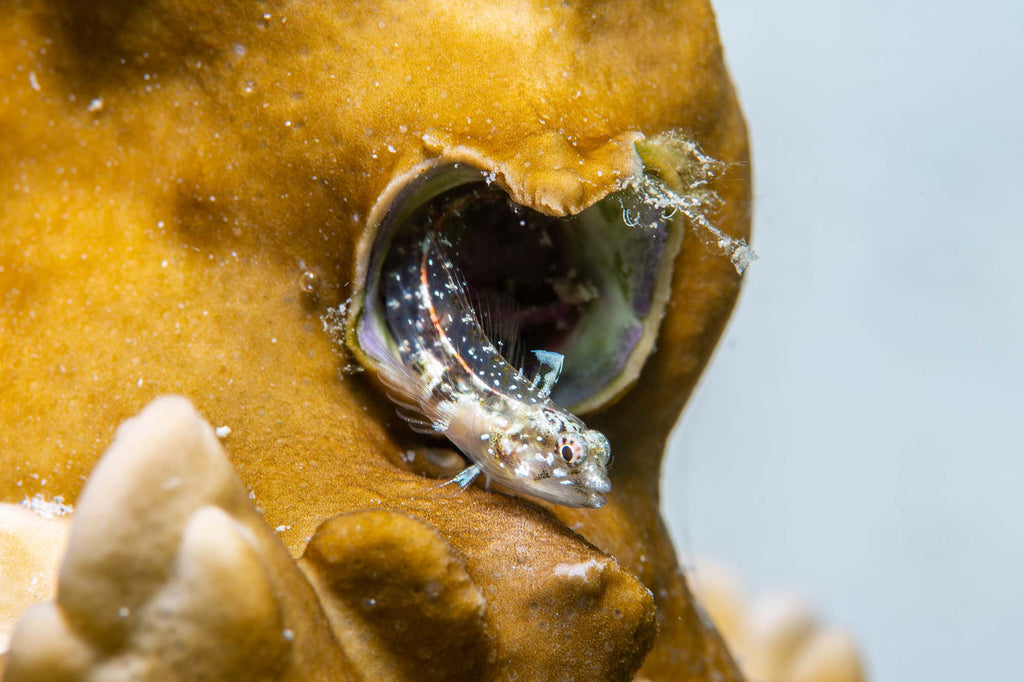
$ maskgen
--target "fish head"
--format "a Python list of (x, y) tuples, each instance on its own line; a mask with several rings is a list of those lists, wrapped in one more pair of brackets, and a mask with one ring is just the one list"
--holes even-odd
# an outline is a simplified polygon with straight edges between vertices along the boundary
[(583, 422), (568, 412), (554, 406), (537, 408), (515, 422), (518, 428), (495, 429), (490, 438), (493, 444), (493, 457), (501, 473), (497, 477), (501, 484), (516, 491), (565, 506), (598, 508), (605, 504), (605, 496), (611, 489), (607, 468), (610, 458), (610, 448), (607, 438), (597, 430), (587, 428)]

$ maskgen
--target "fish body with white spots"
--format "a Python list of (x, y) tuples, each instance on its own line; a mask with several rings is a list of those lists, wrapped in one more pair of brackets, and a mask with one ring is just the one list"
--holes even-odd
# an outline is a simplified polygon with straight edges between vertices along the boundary
[(510, 362), (488, 336), (471, 302), (463, 278), (446, 254), (445, 238), (428, 231), (422, 238), (396, 246), (396, 265), (383, 275), (384, 311), (396, 348), (378, 358), (380, 376), (400, 414), (416, 431), (444, 435), (473, 463), (454, 480), (465, 486), (478, 474), (514, 492), (567, 506), (599, 508), (611, 487), (606, 471), (610, 454), (608, 440), (548, 397), (562, 367), (560, 354), (534, 350), (540, 369), (532, 380)]

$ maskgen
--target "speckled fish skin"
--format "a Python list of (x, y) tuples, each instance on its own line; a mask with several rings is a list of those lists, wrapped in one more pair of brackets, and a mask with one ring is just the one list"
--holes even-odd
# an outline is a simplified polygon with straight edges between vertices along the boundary
[(567, 506), (601, 507), (610, 488), (606, 470), (610, 454), (607, 438), (546, 397), (550, 387), (528, 378), (508, 361), (487, 336), (469, 300), (460, 274), (445, 254), (445, 239), (429, 232), (419, 241), (395, 247), (401, 264), (384, 277), (385, 313), (403, 369), (389, 372), (385, 378), (392, 399), (399, 405), (399, 413), (417, 431), (442, 433), (493, 481), (512, 491)]

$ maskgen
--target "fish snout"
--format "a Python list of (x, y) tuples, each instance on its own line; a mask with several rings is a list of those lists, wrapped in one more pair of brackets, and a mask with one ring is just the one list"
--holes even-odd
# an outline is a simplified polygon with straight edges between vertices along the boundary
[(593, 492), (601, 494), (608, 494), (611, 490), (611, 483), (607, 473), (600, 469), (595, 467), (588, 474), (585, 480), (587, 488)]

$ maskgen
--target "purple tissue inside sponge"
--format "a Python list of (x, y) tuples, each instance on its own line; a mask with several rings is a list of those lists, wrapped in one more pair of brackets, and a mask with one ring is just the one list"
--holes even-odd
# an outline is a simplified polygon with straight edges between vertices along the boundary
[(573, 405), (581, 402), (592, 395), (595, 386), (606, 386), (618, 376), (630, 355), (640, 340), (643, 332), (642, 324), (632, 324), (620, 331), (615, 346), (616, 351), (597, 363), (592, 362), (578, 367), (574, 362), (572, 367), (567, 367), (562, 380), (555, 388), (552, 397), (558, 404)]
[(639, 277), (634, 280), (631, 302), (632, 309), (638, 317), (644, 318), (650, 313), (658, 274), (658, 267), (663, 257), (668, 237), (668, 230), (663, 226), (652, 233), (650, 245), (646, 255), (646, 260)]

